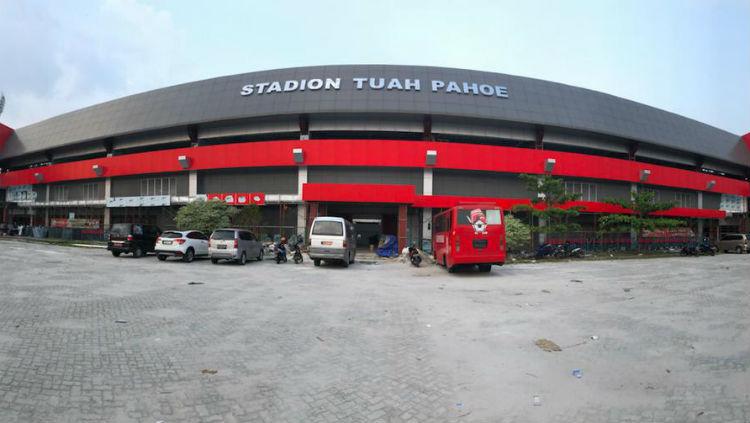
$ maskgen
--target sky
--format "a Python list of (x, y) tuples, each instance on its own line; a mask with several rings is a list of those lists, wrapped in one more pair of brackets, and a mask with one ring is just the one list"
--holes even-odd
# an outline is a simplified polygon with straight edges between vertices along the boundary
[(207, 78), (259, 70), (312, 65), (370, 63), (445, 66), (497, 72), (544, 79), (597, 90), (677, 113), (737, 134), (750, 133), (750, 0), (651, 0), (485, 1), (409, 0), (275, 1), (122, 0), (82, 1), (0, 0), (0, 88), (7, 100), (0, 122), (17, 128), (76, 109), (152, 89)]

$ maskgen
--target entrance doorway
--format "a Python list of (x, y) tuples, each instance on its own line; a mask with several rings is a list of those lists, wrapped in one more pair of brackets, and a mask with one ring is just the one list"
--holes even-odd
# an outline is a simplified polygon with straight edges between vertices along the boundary
[(355, 226), (357, 233), (357, 247), (363, 249), (369, 249), (369, 245), (377, 246), (379, 240), (382, 235), (398, 235), (398, 205), (388, 204), (358, 203), (326, 203), (326, 216), (342, 217), (352, 222)]

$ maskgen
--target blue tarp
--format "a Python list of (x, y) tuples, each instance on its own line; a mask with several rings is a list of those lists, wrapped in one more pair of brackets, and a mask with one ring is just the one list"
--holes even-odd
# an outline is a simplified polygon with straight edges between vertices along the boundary
[(396, 235), (382, 235), (377, 251), (377, 255), (381, 257), (395, 257), (399, 255), (398, 246), (398, 241)]

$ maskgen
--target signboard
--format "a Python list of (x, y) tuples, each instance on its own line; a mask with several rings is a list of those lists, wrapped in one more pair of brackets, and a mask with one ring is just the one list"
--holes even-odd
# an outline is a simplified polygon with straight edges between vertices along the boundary
[(21, 185), (19, 186), (12, 186), (7, 188), (6, 193), (6, 202), (13, 202), (20, 203), (31, 202), (35, 202), (37, 197), (37, 193), (33, 191), (33, 185)]
[(728, 212), (735, 213), (746, 213), (748, 210), (747, 199), (743, 196), (727, 194), (721, 194), (720, 209)]
[[(502, 99), (508, 99), (508, 88), (503, 85), (486, 84), (473, 81), (458, 81), (435, 79), (423, 82), (419, 79), (385, 77), (357, 76), (346, 82), (356, 90), (391, 91), (409, 91), (418, 92), (423, 90), (435, 93), (442, 93), (491, 97)], [(282, 93), (306, 91), (339, 91), (342, 83), (342, 77), (329, 78), (293, 79), (278, 81), (263, 81), (251, 83), (241, 86), (240, 96), (269, 95), (276, 93)]]
[(59, 228), (71, 228), (94, 229), (100, 229), (100, 221), (97, 219), (80, 219), (54, 218), (50, 218), (50, 227)]
[(106, 207), (112, 208), (121, 207), (145, 207), (166, 206), (170, 206), (170, 196), (166, 195), (160, 196), (146, 196), (124, 197), (112, 197), (107, 199)]
[(265, 193), (210, 193), (205, 195), (208, 201), (216, 200), (224, 202), (231, 205), (265, 205)]

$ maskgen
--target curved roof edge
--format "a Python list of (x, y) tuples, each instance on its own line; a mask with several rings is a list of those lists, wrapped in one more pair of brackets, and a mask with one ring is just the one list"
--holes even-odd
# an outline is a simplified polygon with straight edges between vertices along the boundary
[[(17, 129), (0, 152), (0, 160), (104, 138), (178, 126), (241, 118), (308, 113), (380, 113), (429, 114), (479, 118), (574, 129), (627, 139), (744, 166), (750, 168), (750, 153), (740, 136), (676, 114), (605, 93), (559, 83), (512, 75), (462, 69), (419, 66), (378, 65), (335, 65), (279, 69), (232, 75), (185, 83), (128, 96), (63, 114)], [(302, 81), (323, 80), (320, 88), (299, 89)], [(271, 89), (273, 81), (279, 82), (278, 92), (258, 93), (264, 89)], [(245, 85), (253, 85), (253, 93), (240, 95)]]

